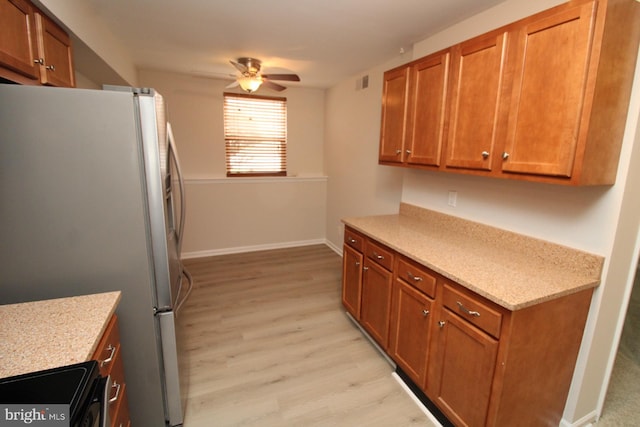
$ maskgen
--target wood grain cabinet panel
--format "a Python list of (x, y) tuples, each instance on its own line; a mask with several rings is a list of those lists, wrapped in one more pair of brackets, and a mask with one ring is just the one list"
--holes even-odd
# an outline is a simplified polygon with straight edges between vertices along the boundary
[(38, 33), (38, 52), (42, 62), (40, 65), (40, 80), (42, 84), (54, 86), (67, 87), (75, 87), (75, 78), (73, 64), (72, 50), (70, 37), (56, 24), (51, 19), (40, 13), (36, 12), (35, 16), (37, 35)]
[(448, 50), (430, 55), (412, 64), (410, 68), (409, 102), (405, 149), (405, 162), (416, 165), (439, 166), (441, 161), (441, 156), (444, 138), (445, 115), (447, 98), (450, 54)]
[(362, 325), (372, 337), (382, 348), (386, 350), (388, 346), (390, 312), (391, 304), (392, 282), (392, 273), (377, 263), (367, 257), (364, 262), (364, 270), (362, 284), (362, 295), (360, 315), (360, 320)]
[(500, 122), (502, 111), (506, 51), (507, 31), (498, 31), (458, 45), (453, 50), (452, 73), (451, 110), (449, 117), (449, 129), (447, 143), (446, 167), (489, 171), (495, 157), (499, 142)]
[(39, 79), (39, 67), (36, 62), (37, 58), (37, 51), (34, 9), (28, 1), (22, 0), (0, 0), (0, 66), (8, 68), (31, 79)]
[(342, 301), (343, 305), (354, 318), (359, 320), (360, 316), (362, 285), (363, 259), (363, 254), (350, 247), (345, 244), (343, 250), (343, 274)]
[(568, 178), (572, 175), (580, 138), (580, 130), (587, 127), (586, 123), (582, 126), (583, 113), (589, 113), (586, 96), (590, 55), (595, 23), (595, 4), (589, 3), (526, 24), (518, 33), (516, 54), (514, 60), (514, 77), (508, 132), (502, 169), (509, 172), (556, 176)]
[(429, 387), (426, 391), (431, 398), (456, 426), (485, 426), (487, 418), (498, 351), (498, 341), (445, 308), (438, 320), (437, 330), (434, 334), (434, 358), (429, 367)]
[(380, 162), (398, 163), (402, 163), (404, 159), (405, 141), (405, 131), (407, 112), (409, 74), (409, 66), (403, 66), (384, 73), (383, 86), (383, 96), (379, 158)]
[(417, 385), (423, 386), (425, 382), (426, 369), (428, 361), (428, 349), (431, 332), (431, 321), (433, 317), (433, 300), (403, 280), (399, 278), (394, 283), (392, 301), (392, 313), (390, 323), (390, 336), (389, 355)]

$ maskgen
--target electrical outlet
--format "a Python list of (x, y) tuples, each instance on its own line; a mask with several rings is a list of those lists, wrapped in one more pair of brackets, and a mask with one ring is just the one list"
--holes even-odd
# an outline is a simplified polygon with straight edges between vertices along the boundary
[(448, 205), (454, 207), (456, 207), (457, 203), (457, 192), (455, 191), (449, 191), (448, 194)]

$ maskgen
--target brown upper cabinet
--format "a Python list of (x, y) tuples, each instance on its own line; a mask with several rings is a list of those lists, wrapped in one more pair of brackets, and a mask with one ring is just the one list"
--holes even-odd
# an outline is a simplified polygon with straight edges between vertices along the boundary
[(43, 14), (35, 13), (36, 23), (40, 72), (40, 80), (42, 84), (66, 87), (75, 87), (75, 82), (70, 36), (50, 19)]
[(37, 47), (35, 41), (35, 24), (34, 9), (29, 2), (22, 0), (0, 0), (0, 64), (31, 79), (39, 79), (39, 64), (36, 62), (37, 58)]
[(491, 163), (498, 144), (499, 121), (503, 99), (501, 95), (504, 83), (507, 32), (499, 31), (463, 43), (453, 48), (451, 107), (448, 131), (448, 141), (445, 164), (446, 168), (463, 168), (473, 170), (491, 170)]
[[(634, 0), (574, 0), (451, 47), (451, 67), (443, 78), (448, 86), (444, 90), (433, 81), (430, 90), (407, 84), (405, 111), (396, 124), (387, 122), (393, 118), (385, 115), (385, 93), (383, 93), (383, 128), (401, 127), (405, 152), (402, 161), (392, 162), (381, 155), (378, 163), (468, 174), (570, 185), (612, 185), (615, 181), (640, 38), (640, 3)], [(409, 161), (408, 154), (434, 152), (433, 138), (421, 146), (428, 138), (411, 141), (411, 135), (432, 134), (440, 119), (445, 137), (441, 145), (441, 157), (434, 162)], [(445, 93), (445, 99), (424, 100), (425, 94), (435, 97), (434, 93)], [(443, 110), (420, 108), (425, 103), (439, 104)], [(432, 56), (407, 64), (408, 68)]]
[(383, 101), (379, 158), (381, 162), (392, 163), (402, 163), (404, 158), (405, 137), (405, 133), (407, 109), (407, 101), (409, 77), (409, 66), (404, 66), (385, 72), (383, 86)]
[(0, 77), (23, 84), (35, 85), (40, 84), (55, 86), (75, 87), (75, 80), (71, 43), (69, 35), (48, 17), (43, 14), (29, 2), (25, 0), (0, 0)]

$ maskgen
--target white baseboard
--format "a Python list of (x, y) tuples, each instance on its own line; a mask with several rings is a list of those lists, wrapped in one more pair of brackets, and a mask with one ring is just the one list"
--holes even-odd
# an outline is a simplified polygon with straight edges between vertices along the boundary
[(415, 395), (411, 390), (395, 371), (394, 373), (393, 371), (392, 376), (401, 386), (406, 393), (411, 397), (414, 402), (434, 425), (437, 427), (443, 427), (440, 423), (427, 408)]
[(342, 257), (343, 255), (343, 251), (342, 247), (339, 247), (335, 245), (331, 242), (327, 240), (326, 242), (325, 240), (325, 244), (337, 254)]
[(201, 251), (183, 252), (181, 256), (182, 259), (198, 258), (231, 254), (251, 252), (296, 247), (324, 244), (328, 246), (335, 251), (335, 247), (333, 245), (329, 245), (326, 239), (313, 239), (315, 240), (310, 240), (278, 243), (248, 246), (227, 248)]

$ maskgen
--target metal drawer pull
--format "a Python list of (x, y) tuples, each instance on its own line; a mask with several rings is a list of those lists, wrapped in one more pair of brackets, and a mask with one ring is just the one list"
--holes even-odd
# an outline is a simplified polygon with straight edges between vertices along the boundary
[(424, 309), (422, 312), (422, 315), (425, 317), (430, 313), (429, 310)]
[(375, 252), (373, 252), (373, 256), (377, 259), (379, 260), (383, 260), (384, 258), (384, 256), (380, 255)]
[(438, 324), (439, 327), (442, 328), (445, 326), (446, 322), (444, 321), (439, 321)]
[(121, 385), (114, 381), (112, 385), (112, 388), (116, 388), (116, 391), (115, 396), (109, 399), (109, 404), (111, 404), (117, 401), (119, 396), (120, 388), (121, 390)]
[(358, 241), (354, 240), (356, 239), (350, 238), (348, 239), (349, 243), (354, 244)]
[(465, 307), (461, 302), (457, 301), (456, 302), (459, 307), (459, 309), (469, 315), (476, 317), (480, 317), (480, 313), (476, 311), (472, 311)]
[(112, 361), (116, 350), (116, 347), (110, 344), (109, 344), (106, 349), (106, 350), (111, 351), (110, 356), (107, 358), (103, 360), (102, 360), (100, 365), (101, 367), (104, 366)]
[(360, 264), (359, 260), (358, 262), (357, 260), (355, 263), (356, 266), (359, 266)]
[(412, 280), (417, 282), (422, 281), (423, 281), (423, 278), (419, 276), (415, 276), (413, 275), (409, 272), (407, 272), (407, 276)]
[(369, 269), (369, 267), (365, 267), (367, 266), (363, 267), (364, 272), (365, 271), (368, 271)]

